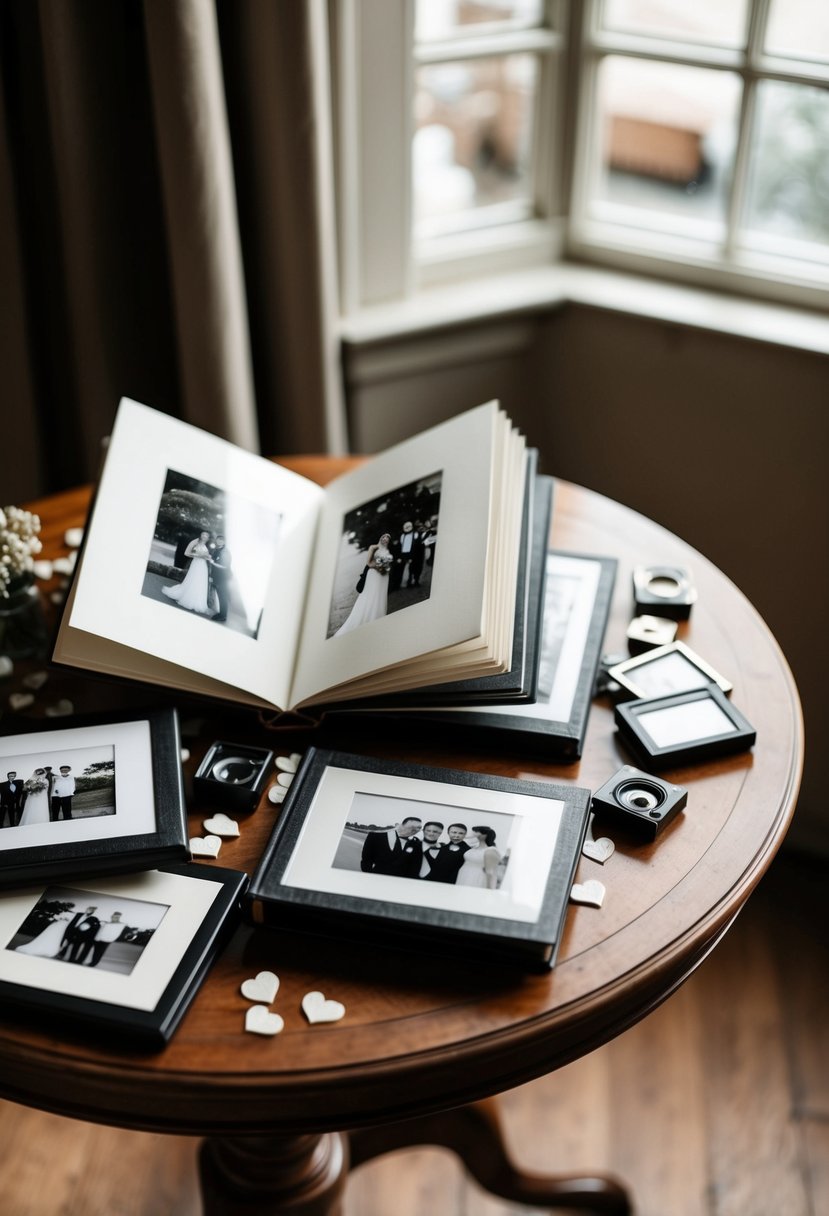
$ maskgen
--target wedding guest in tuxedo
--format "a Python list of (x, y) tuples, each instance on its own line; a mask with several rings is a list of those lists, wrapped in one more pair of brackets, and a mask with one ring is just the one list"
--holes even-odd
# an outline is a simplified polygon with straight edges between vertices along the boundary
[(410, 816), (386, 831), (374, 831), (367, 834), (361, 857), (361, 871), (403, 877), (418, 878), (422, 859), (422, 845), (417, 836), (422, 824), (421, 818)]
[(421, 520), (416, 520), (414, 524), (413, 541), (409, 571), (409, 586), (418, 586), (420, 580), (426, 551), (424, 545), (424, 528)]
[(211, 563), (211, 578), (218, 603), (218, 611), (213, 620), (222, 623), (227, 621), (230, 593), (230, 585), (232, 578), (232, 555), (226, 544), (224, 536), (218, 534), (212, 548)]
[(91, 943), (90, 951), (91, 955), (87, 965), (94, 967), (98, 965), (111, 943), (118, 940), (126, 927), (121, 920), (122, 912), (114, 911), (110, 920), (102, 923)]
[[(23, 782), (18, 780), (16, 771), (8, 771), (6, 780), (0, 784), (0, 828), (6, 826), (17, 826), (20, 818), (23, 796)], [(8, 824), (4, 821), (8, 818)]]
[(412, 586), (412, 564), (416, 554), (420, 553), (420, 569), (422, 569), (422, 539), (419, 532), (415, 530), (412, 521), (406, 521), (403, 525), (402, 530), (393, 545), (394, 563), (390, 575), (389, 592), (397, 590), (403, 585)]
[(95, 915), (98, 906), (91, 905), (82, 913), (75, 914), (68, 923), (65, 930), (59, 953), (66, 951), (67, 961), (75, 963), (83, 963), (101, 926), (101, 921)]
[(55, 822), (62, 817), (65, 820), (72, 819), (72, 802), (75, 791), (75, 780), (71, 772), (71, 766), (62, 764), (59, 768), (59, 774), (52, 779), (50, 798), (50, 819)]
[[(421, 869), (421, 877), (428, 881), (455, 884), (466, 854), (470, 847), (466, 840), (468, 830), (466, 824), (456, 823), (449, 826), (447, 831), (448, 841), (438, 845), (437, 852), (431, 852), (429, 870), (425, 875)], [(432, 847), (424, 844), (424, 858)], [(426, 835), (426, 824), (424, 830), (424, 842)]]

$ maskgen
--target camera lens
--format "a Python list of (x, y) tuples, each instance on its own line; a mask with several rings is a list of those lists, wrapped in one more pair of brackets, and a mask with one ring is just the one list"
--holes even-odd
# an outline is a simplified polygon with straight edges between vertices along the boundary
[(621, 782), (614, 792), (617, 799), (621, 804), (637, 811), (652, 812), (664, 802), (666, 797), (665, 791), (657, 784), (638, 778), (638, 779)]
[(240, 785), (253, 783), (259, 766), (253, 760), (244, 757), (232, 756), (220, 759), (212, 766), (211, 775), (215, 780), (228, 784)]

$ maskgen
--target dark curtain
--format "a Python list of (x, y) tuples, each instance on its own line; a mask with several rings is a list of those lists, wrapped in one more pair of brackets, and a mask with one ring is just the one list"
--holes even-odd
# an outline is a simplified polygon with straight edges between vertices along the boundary
[(282, 452), (337, 450), (341, 445), (333, 318), (333, 258), (323, 256), (331, 235), (319, 179), (327, 127), (319, 85), (325, 9), (320, 0), (41, 0), (1, 0), (0, 19), (0, 349), (6, 389), (0, 455), (0, 502), (17, 502), (92, 478), (120, 396), (130, 396), (255, 450)]

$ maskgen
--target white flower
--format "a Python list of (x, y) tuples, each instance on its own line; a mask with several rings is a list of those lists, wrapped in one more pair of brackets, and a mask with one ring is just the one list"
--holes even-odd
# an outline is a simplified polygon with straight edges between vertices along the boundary
[(38, 516), (15, 506), (0, 507), (0, 597), (9, 598), (8, 586), (17, 576), (32, 571), (34, 555), (41, 551), (42, 546), (38, 536), (41, 524)]

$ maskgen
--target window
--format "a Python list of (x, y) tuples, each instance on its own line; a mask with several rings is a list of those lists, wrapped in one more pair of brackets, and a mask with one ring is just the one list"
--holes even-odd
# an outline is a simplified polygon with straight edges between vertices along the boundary
[(437, 281), (572, 257), (804, 303), (824, 303), (829, 282), (829, 6), (807, 0), (401, 0), (332, 0), (336, 29), (342, 221), (347, 308), (409, 296), (417, 288)]

